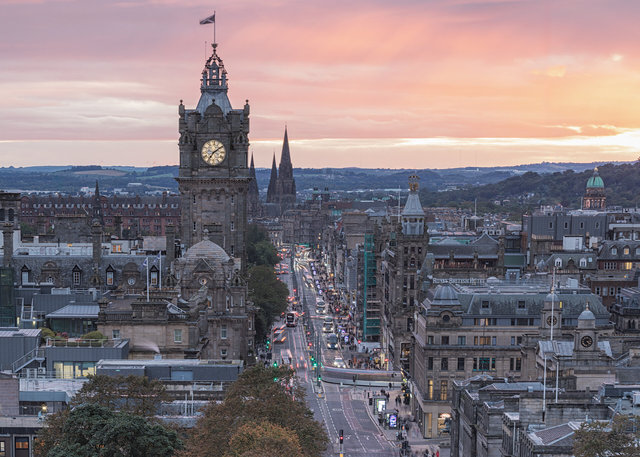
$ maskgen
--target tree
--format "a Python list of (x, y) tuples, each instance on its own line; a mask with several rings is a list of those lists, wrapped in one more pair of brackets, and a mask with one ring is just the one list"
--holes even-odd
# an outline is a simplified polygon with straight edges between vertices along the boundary
[(257, 224), (249, 224), (247, 231), (247, 259), (249, 264), (254, 265), (268, 265), (273, 266), (279, 262), (279, 260), (276, 249), (271, 242), (265, 229)]
[(303, 454), (297, 435), (290, 430), (275, 424), (268, 422), (254, 423), (256, 422), (248, 422), (238, 428), (232, 437), (229, 443), (230, 451), (226, 454), (230, 457), (297, 457)]
[(36, 448), (36, 455), (43, 457), (84, 457), (88, 456), (107, 457), (159, 457), (170, 456), (183, 445), (175, 431), (153, 422), (143, 417), (123, 412), (116, 412), (106, 407), (95, 404), (88, 404), (73, 409), (67, 413), (63, 424), (56, 423), (55, 428), (58, 433), (53, 440), (45, 441), (39, 439)]
[(639, 455), (640, 431), (637, 424), (639, 416), (627, 416), (617, 415), (611, 423), (596, 421), (584, 422), (574, 435), (574, 453), (575, 457), (630, 457)]
[(131, 375), (125, 377), (119, 376), (96, 375), (89, 377), (89, 381), (85, 383), (75, 396), (71, 404), (73, 406), (89, 404), (95, 404), (109, 408), (147, 417), (155, 415), (161, 402), (169, 400), (164, 386), (160, 381), (150, 380), (146, 377)]
[(249, 299), (258, 307), (258, 311), (256, 315), (256, 337), (259, 341), (265, 337), (275, 317), (286, 311), (287, 307), (287, 298), (289, 294), (288, 288), (282, 281), (278, 280), (272, 267), (264, 265), (252, 267), (249, 271), (248, 283), (249, 293)]
[[(304, 389), (297, 384), (295, 373), (289, 367), (266, 367), (257, 366), (243, 372), (237, 381), (230, 386), (222, 404), (211, 403), (205, 410), (203, 416), (193, 430), (184, 450), (180, 455), (184, 457), (201, 457), (208, 456), (207, 449), (229, 449), (233, 438), (243, 443), (248, 439), (242, 431), (241, 427), (246, 424), (267, 422), (287, 430), (296, 437), (302, 450), (298, 455), (308, 457), (320, 457), (326, 448), (327, 436), (323, 426), (313, 419), (313, 414), (304, 404)], [(273, 433), (278, 437), (280, 432), (273, 428)], [(255, 454), (248, 453), (247, 457)]]

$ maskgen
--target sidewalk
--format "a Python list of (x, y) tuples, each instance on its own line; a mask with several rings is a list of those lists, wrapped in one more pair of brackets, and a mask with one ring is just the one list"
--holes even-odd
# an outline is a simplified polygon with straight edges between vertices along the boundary
[[(420, 457), (424, 456), (426, 450), (429, 450), (431, 456), (436, 456), (436, 452), (439, 452), (439, 457), (449, 457), (450, 453), (450, 447), (440, 448), (439, 445), (443, 439), (427, 439), (422, 437), (419, 430), (417, 422), (408, 422), (408, 429), (403, 432), (408, 440), (412, 454), (409, 455)], [(372, 407), (368, 405), (367, 391), (361, 392), (352, 392), (352, 399), (364, 401), (368, 413), (372, 421), (377, 425), (382, 435), (400, 451), (401, 441), (397, 439), (397, 432), (401, 429), (389, 429), (384, 426), (379, 426), (378, 417), (373, 412)], [(411, 414), (410, 407), (401, 403), (397, 408), (395, 399), (403, 393), (399, 390), (393, 390), (388, 393), (390, 393), (388, 410), (398, 409), (398, 418), (399, 422), (404, 420), (412, 419)], [(372, 396), (376, 389), (370, 390)]]

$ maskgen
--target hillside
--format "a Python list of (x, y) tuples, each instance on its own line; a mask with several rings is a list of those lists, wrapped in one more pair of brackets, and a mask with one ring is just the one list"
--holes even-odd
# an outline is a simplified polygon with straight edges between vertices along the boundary
[[(499, 182), (450, 192), (435, 192), (424, 189), (421, 193), (421, 201), (426, 206), (461, 206), (472, 207), (476, 198), (479, 209), (494, 210), (499, 207), (492, 202), (500, 199), (507, 208), (517, 208), (521, 211), (545, 205), (561, 204), (570, 208), (578, 208), (585, 191), (587, 181), (592, 174), (592, 170), (577, 172), (566, 170), (567, 171), (547, 174), (528, 172), (520, 176), (511, 177)], [(640, 161), (630, 164), (606, 164), (599, 167), (599, 172), (604, 182), (608, 206), (619, 206), (632, 207), (640, 205)]]

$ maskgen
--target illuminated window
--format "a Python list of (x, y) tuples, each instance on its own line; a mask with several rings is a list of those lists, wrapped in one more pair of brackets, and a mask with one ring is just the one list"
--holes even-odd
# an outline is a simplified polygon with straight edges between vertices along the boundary
[(440, 390), (440, 400), (447, 400), (448, 396), (448, 382), (447, 380), (443, 380), (441, 381)]
[(15, 440), (15, 449), (18, 450), (28, 450), (29, 448), (29, 438), (27, 437), (16, 437)]
[(429, 400), (433, 400), (433, 379), (432, 381), (431, 379), (427, 381), (427, 399)]
[(112, 286), (114, 282), (114, 272), (112, 271), (107, 270), (106, 275), (106, 283), (108, 286)]

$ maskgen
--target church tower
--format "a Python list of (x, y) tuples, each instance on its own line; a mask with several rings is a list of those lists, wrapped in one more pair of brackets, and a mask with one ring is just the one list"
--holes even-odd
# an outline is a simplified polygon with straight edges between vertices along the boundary
[(295, 181), (293, 177), (293, 170), (289, 146), (287, 129), (285, 126), (283, 145), (277, 179), (276, 192), (280, 206), (280, 212), (283, 213), (287, 210), (295, 206), (296, 198), (296, 188)]
[(587, 182), (585, 194), (583, 198), (582, 207), (583, 210), (604, 210), (606, 207), (606, 198), (604, 186), (604, 183), (598, 172), (598, 168), (596, 167), (592, 175)]
[(266, 200), (267, 203), (278, 203), (277, 194), (277, 187), (278, 173), (276, 165), (275, 152), (274, 152), (272, 161), (272, 165)]
[(211, 55), (206, 62), (202, 74), (199, 100), (195, 109), (186, 109), (181, 100), (179, 107), (179, 145), (180, 163), (178, 180), (181, 203), (181, 222), (180, 233), (184, 251), (207, 237), (226, 251), (229, 256), (240, 260), (244, 270), (246, 261), (245, 245), (246, 241), (247, 199), (251, 179), (248, 165), (249, 105), (247, 101), (242, 109), (233, 109), (228, 97), (228, 77), (221, 58), (217, 55), (217, 44), (213, 42)]
[(248, 217), (253, 218), (260, 216), (260, 210), (259, 191), (255, 171), (253, 153), (251, 157), (250, 169), (250, 173), (249, 173), (251, 181), (250, 182), (248, 192)]

